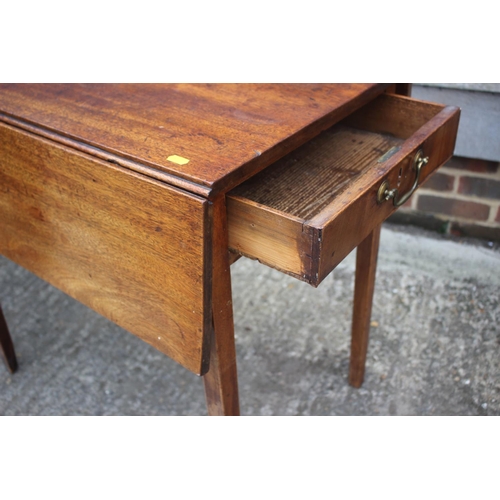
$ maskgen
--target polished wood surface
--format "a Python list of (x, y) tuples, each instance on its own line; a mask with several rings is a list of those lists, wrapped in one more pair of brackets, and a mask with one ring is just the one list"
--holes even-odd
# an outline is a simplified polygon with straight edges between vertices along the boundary
[(4, 360), (7, 367), (11, 374), (17, 371), (18, 365), (13, 344), (8, 328), (2, 309), (0, 304), (0, 355)]
[(202, 374), (208, 369), (211, 294), (211, 215), (209, 202), (112, 164), (91, 157), (4, 124), (0, 124), (0, 221), (0, 253), (7, 257), (149, 343), (195, 373)]
[(379, 225), (361, 242), (357, 248), (354, 299), (352, 321), (351, 353), (349, 371), (349, 383), (355, 387), (360, 387), (364, 381), (365, 365), (368, 345), (372, 304), (375, 284), (375, 280), (381, 225)]
[(420, 146), (431, 159), (421, 176), (421, 183), (452, 155), (458, 124), (459, 109), (452, 107), (446, 107), (389, 95), (382, 95), (347, 119), (327, 131), (228, 193), (229, 243), (231, 249), (316, 286), (377, 226), (396, 210), (391, 202), (377, 204), (377, 190), (384, 179), (389, 179), (392, 186), (398, 186), (403, 193), (409, 190), (414, 180), (413, 159)]
[[(14, 119), (15, 126), (36, 128), (37, 133), (50, 135), (51, 139), (65, 142), (75, 149), (102, 155), (112, 154), (116, 162), (129, 161), (126, 166), (143, 172), (145, 166), (169, 175), (168, 181), (174, 185), (200, 193), (199, 186), (206, 186), (206, 196), (213, 196), (217, 191), (230, 189), (304, 143), (383, 92), (387, 84), (216, 84), (204, 85), (176, 84), (117, 84), (87, 85), (1, 84), (0, 89), (0, 120), (7, 121)], [(167, 159), (175, 155), (188, 159), (188, 163), (180, 165)]]
[(420, 147), (429, 158), (421, 183), (452, 155), (460, 112), (455, 108), (426, 103), (390, 94), (410, 92), (409, 86), (400, 84), (240, 85), (141, 84), (83, 85), (0, 85), (0, 252), (146, 341), (204, 379), (208, 411), (212, 415), (239, 415), (230, 264), (244, 254), (316, 286), (358, 245), (350, 383), (358, 387), (363, 381), (380, 225), (396, 209), (391, 202), (378, 204), (375, 197), (383, 179), (405, 192), (412, 183), (412, 160)]
[(233, 314), (230, 264), (230, 256), (228, 251), (226, 210), (225, 197), (221, 195), (214, 203), (213, 256), (213, 329), (211, 339), (210, 360), (208, 373), (203, 377), (208, 413), (213, 416), (239, 416), (239, 403)]

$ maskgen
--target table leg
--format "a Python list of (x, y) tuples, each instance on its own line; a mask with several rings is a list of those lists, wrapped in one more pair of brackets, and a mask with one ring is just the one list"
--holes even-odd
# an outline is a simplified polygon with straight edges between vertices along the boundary
[(361, 243), (357, 248), (354, 299), (352, 327), (351, 355), (349, 373), (349, 383), (353, 386), (358, 388), (362, 385), (364, 377), (366, 358), (369, 336), (372, 302), (374, 290), (381, 225), (378, 225)]
[(213, 331), (211, 345), (209, 370), (203, 378), (208, 411), (209, 415), (239, 415), (239, 403), (234, 332), (230, 267), (230, 262), (228, 248), (227, 223), (225, 197), (220, 197), (214, 202), (213, 225), (213, 297)]
[(13, 344), (11, 337), (9, 333), (6, 321), (2, 310), (0, 305), (0, 352), (5, 360), (7, 366), (10, 372), (13, 373), (16, 371), (18, 366)]

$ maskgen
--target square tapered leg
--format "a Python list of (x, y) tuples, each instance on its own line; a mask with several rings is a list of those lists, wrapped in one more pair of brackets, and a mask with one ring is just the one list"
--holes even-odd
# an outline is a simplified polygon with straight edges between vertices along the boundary
[(377, 226), (361, 243), (357, 248), (355, 284), (352, 329), (351, 354), (349, 372), (349, 383), (353, 386), (358, 388), (362, 385), (364, 378), (366, 358), (368, 345), (372, 304), (374, 291), (378, 252), (380, 237), (381, 226)]
[(3, 312), (0, 305), (0, 352), (6, 363), (7, 367), (12, 374), (16, 371), (18, 366), (13, 344), (7, 325)]

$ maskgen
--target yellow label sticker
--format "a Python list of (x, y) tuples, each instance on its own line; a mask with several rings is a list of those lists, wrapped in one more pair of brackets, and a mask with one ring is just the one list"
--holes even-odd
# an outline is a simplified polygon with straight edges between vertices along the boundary
[(172, 155), (168, 157), (167, 160), (177, 164), (179, 165), (183, 165), (187, 164), (190, 160), (180, 156), (176, 155)]

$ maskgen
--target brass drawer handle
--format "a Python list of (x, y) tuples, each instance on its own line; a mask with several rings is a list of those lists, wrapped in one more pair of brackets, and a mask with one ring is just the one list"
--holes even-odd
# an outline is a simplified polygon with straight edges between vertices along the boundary
[(429, 157), (424, 157), (422, 148), (415, 155), (413, 163), (413, 167), (416, 171), (415, 180), (410, 190), (399, 198), (399, 193), (397, 188), (390, 189), (390, 184), (387, 179), (383, 181), (377, 192), (377, 202), (380, 204), (393, 198), (393, 203), (396, 208), (404, 204), (411, 196), (418, 186), (421, 170), (429, 161)]

